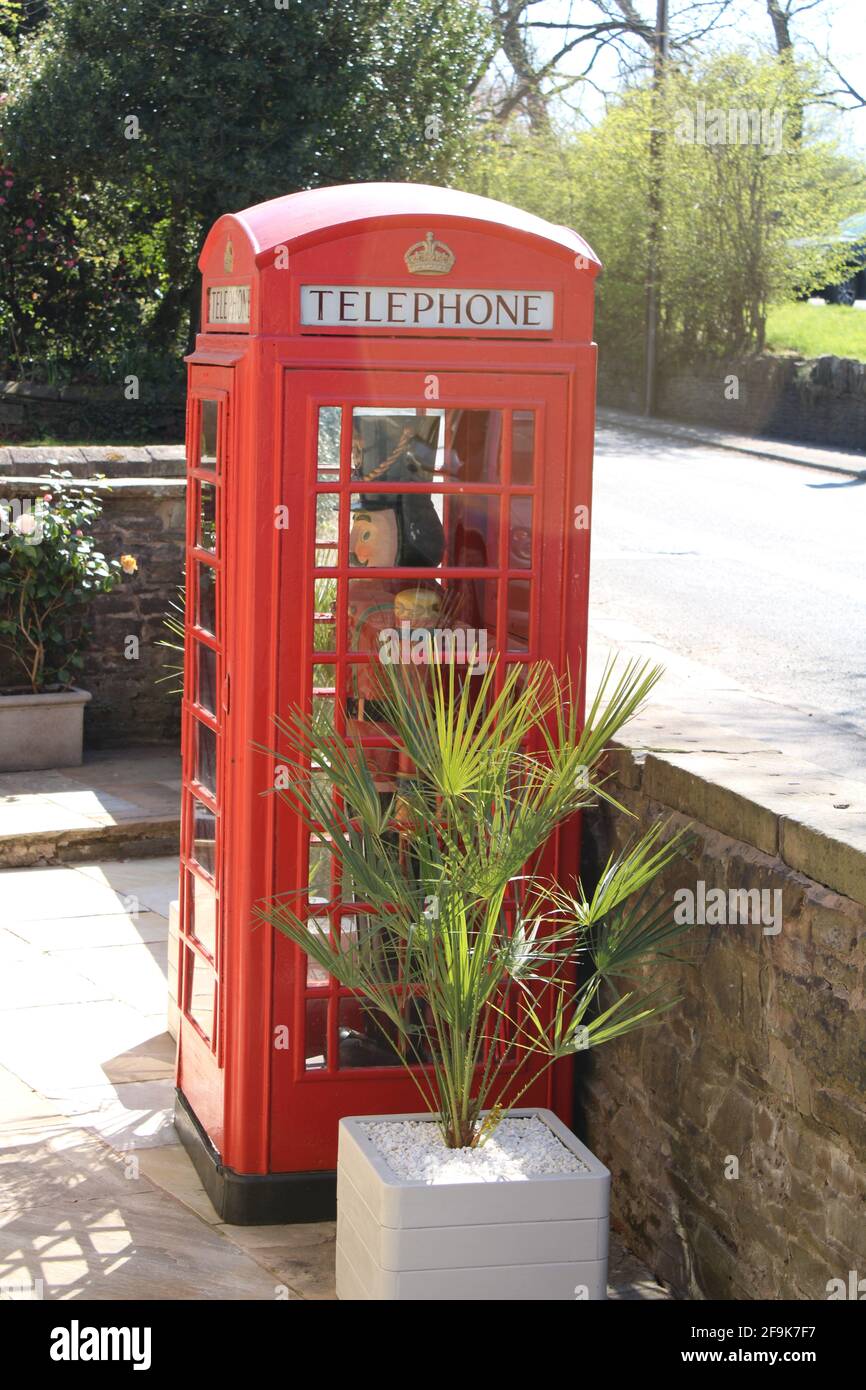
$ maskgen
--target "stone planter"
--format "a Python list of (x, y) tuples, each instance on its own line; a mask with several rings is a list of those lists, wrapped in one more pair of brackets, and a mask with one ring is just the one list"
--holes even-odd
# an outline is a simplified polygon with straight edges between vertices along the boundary
[(0, 695), (0, 772), (36, 770), (81, 765), (83, 752), (83, 707), (91, 698), (90, 693), (76, 688), (60, 692)]
[[(512, 1110), (512, 1117), (538, 1116), (586, 1167), (582, 1172), (547, 1174), (516, 1181), (429, 1184), (397, 1177), (363, 1127), (384, 1117), (353, 1117), (340, 1120), (338, 1149), (336, 1274), (338, 1298), (345, 1300), (602, 1300), (606, 1297), (610, 1172), (548, 1109)], [(427, 1114), (386, 1117), (395, 1120), (433, 1120)]]

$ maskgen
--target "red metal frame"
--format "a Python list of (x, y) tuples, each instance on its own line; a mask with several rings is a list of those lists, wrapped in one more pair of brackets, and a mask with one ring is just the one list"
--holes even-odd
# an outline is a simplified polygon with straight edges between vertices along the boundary
[[(179, 1087), (225, 1165), (241, 1174), (308, 1173), (333, 1169), (339, 1116), (417, 1109), (417, 1092), (400, 1067), (338, 1068), (337, 1000), (345, 995), (332, 983), (308, 987), (305, 960), (284, 939), (253, 923), (253, 903), (307, 881), (307, 835), (285, 804), (264, 793), (273, 785), (273, 762), (253, 745), (274, 745), (273, 714), (311, 701), (313, 665), (334, 667), (338, 693), (354, 660), (346, 647), (348, 564), (349, 442), (353, 407), (501, 411), (501, 473), (496, 481), (415, 485), (459, 500), (465, 516), (474, 496), (499, 498), (497, 565), (437, 569), (437, 580), (484, 579), (496, 584), (496, 634), (508, 630), (508, 580), (531, 580), (530, 649), (506, 657), (520, 663), (542, 656), (576, 674), (582, 702), (590, 536), (572, 523), (575, 507), (590, 504), (595, 358), (591, 337), (594, 255), (576, 235), (485, 199), (405, 185), (360, 186), (295, 195), (216, 222), (201, 256), (206, 327), (190, 360), (187, 657), (184, 694)], [(553, 331), (540, 335), (332, 328), (312, 334), (298, 323), (302, 284), (427, 287), (440, 279), (453, 287), (545, 288), (554, 294)], [(325, 491), (340, 496), (341, 521), (336, 564), (323, 571), (340, 586), (342, 635), (325, 660), (313, 647), (316, 497)], [(329, 405), (342, 408), (341, 477), (335, 482), (317, 483), (318, 410)], [(531, 484), (514, 484), (510, 476), (511, 421), (516, 410), (535, 414), (535, 470)], [(403, 260), (407, 248), (431, 230), (456, 254), (448, 277), (411, 276)], [(249, 325), (208, 324), (208, 290), (219, 285), (249, 285)], [(531, 567), (510, 568), (508, 497), (532, 498)], [(328, 1001), (326, 1066), (305, 1068), (305, 1007), (309, 997)], [(570, 1116), (570, 1067), (560, 1063), (525, 1098)], [(200, 418), (205, 401), (217, 402), (219, 421), (216, 473), (199, 465)], [(216, 480), (215, 555), (198, 546), (199, 488)], [(194, 934), (192, 887), (212, 884), (216, 905), (210, 945)], [(201, 567), (216, 574), (217, 631), (210, 637), (197, 624)], [(577, 871), (578, 827), (566, 827), (549, 851), (547, 866), (565, 875)], [(200, 727), (217, 736), (216, 786), (203, 787), (195, 763)], [(196, 643), (216, 655), (216, 709), (201, 706)], [(205, 836), (194, 843), (194, 806), (214, 816), (213, 874), (200, 864), (212, 854)], [(213, 983), (213, 1026), (200, 1026), (199, 973)], [(277, 508), (288, 508), (288, 530), (274, 524)], [(288, 270), (275, 265), (278, 248), (288, 248)], [(430, 572), (400, 569), (401, 579)]]

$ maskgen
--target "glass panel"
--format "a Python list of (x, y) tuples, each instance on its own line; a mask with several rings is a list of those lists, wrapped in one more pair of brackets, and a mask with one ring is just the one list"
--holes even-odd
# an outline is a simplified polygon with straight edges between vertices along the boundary
[(331, 878), (331, 855), (324, 840), (312, 837), (309, 844), (308, 896), (310, 903), (325, 903), (332, 898)]
[(196, 617), (197, 625), (216, 637), (216, 570), (209, 565), (198, 563), (196, 567), (198, 578), (198, 611)]
[(217, 661), (217, 655), (215, 651), (203, 643), (196, 643), (197, 653), (197, 695), (198, 703), (212, 714), (216, 715)]
[(213, 1042), (214, 1032), (215, 1000), (215, 973), (213, 967), (189, 947), (187, 949), (186, 1013), (198, 1026), (209, 1042)]
[(533, 469), (535, 438), (535, 413), (531, 411), (515, 411), (512, 416), (511, 483), (518, 485), (530, 485), (533, 481)]
[(313, 684), (314, 692), (334, 693), (336, 686), (336, 666), (331, 663), (318, 663), (313, 666)]
[(509, 550), (508, 567), (514, 569), (530, 569), (532, 561), (532, 498), (528, 496), (516, 496), (511, 498), (509, 525)]
[(476, 483), (491, 482), (498, 483), (501, 479), (502, 412), (495, 410), (467, 410), (448, 411), (448, 431), (447, 475), (456, 481)]
[(450, 579), (434, 587), (399, 588), (396, 593), (384, 591), (375, 581), (351, 581), (348, 626), (349, 652), (368, 659), (349, 662), (345, 692), (349, 701), (367, 701), (366, 714), (351, 704), (347, 708), (351, 718), (381, 718), (372, 707), (387, 689), (380, 666), (428, 666), (435, 660), (450, 660), (459, 665), (484, 665), (494, 648), (497, 589), (496, 581)]
[(400, 1058), (388, 1039), (395, 1036), (394, 1026), (386, 1016), (365, 1006), (360, 999), (353, 997), (339, 999), (338, 1027), (339, 1049), (339, 1067), (347, 1069), (366, 1067), (398, 1066), (402, 1065)]
[(321, 733), (329, 734), (335, 730), (335, 701), (333, 696), (326, 696), (314, 695), (312, 701), (312, 715), (317, 730)]
[(339, 494), (326, 493), (316, 496), (316, 520), (315, 563), (316, 567), (331, 567), (336, 565), (338, 557), (337, 550), (339, 531)]
[(317, 765), (313, 765), (310, 771), (307, 785), (316, 796), (319, 802), (331, 803), (333, 798), (331, 786), (326, 772)]
[(327, 406), (319, 408), (318, 425), (317, 476), (319, 482), (338, 482), (340, 465), (340, 442), (342, 409), (338, 406)]
[(352, 478), (378, 482), (423, 482), (444, 479), (457, 482), (499, 482), (501, 478), (502, 413), (497, 410), (443, 410), (436, 408), (417, 413), (409, 409), (358, 407), (353, 411)]
[(210, 471), (215, 471), (217, 466), (217, 446), (218, 402), (214, 400), (203, 400), (201, 404), (201, 420), (199, 458), (199, 466)]
[(216, 552), (216, 488), (214, 484), (206, 482), (199, 482), (199, 504), (197, 538), (197, 544), (202, 549)]
[(328, 1003), (327, 998), (312, 998), (305, 1001), (305, 1066), (307, 1071), (324, 1069), (327, 1064), (327, 1033)]
[(530, 581), (521, 579), (508, 581), (508, 630), (507, 651), (524, 652), (528, 650), (530, 635)]
[[(316, 987), (325, 985), (330, 981), (331, 977), (328, 971), (308, 957), (307, 962), (307, 986)], [(354, 917), (348, 914), (342, 914), (340, 921), (340, 949), (346, 951), (349, 947), (350, 941), (355, 935), (356, 930)], [(311, 934), (323, 935), (328, 940), (330, 935), (329, 916), (323, 911), (321, 914), (308, 918), (308, 929)]]
[(335, 652), (337, 631), (336, 616), (338, 580), (320, 576), (315, 579), (314, 604), (314, 650), (318, 652)]
[(216, 794), (217, 740), (215, 732), (198, 720), (194, 720), (194, 746), (195, 750), (194, 767), (194, 776), (214, 797)]
[(359, 480), (420, 483), (431, 481), (445, 470), (445, 452), (443, 446), (442, 411), (416, 412), (412, 409), (357, 407), (353, 410), (352, 435), (352, 477)]
[(216, 917), (217, 905), (215, 886), (193, 873), (187, 872), (189, 930), (213, 958), (216, 953)]
[(443, 610), (450, 617), (447, 626), (453, 629), (455, 658), (460, 664), (462, 651), (467, 662), (484, 665), (495, 649), (497, 626), (497, 585), (495, 581), (472, 579), (449, 579), (443, 583)]
[(352, 495), (349, 523), (349, 563), (354, 568), (436, 568), (442, 565), (469, 568), (495, 568), (497, 564), (499, 529), (499, 498), (493, 495), (447, 496), (441, 493), (371, 493)]
[[(308, 956), (307, 960), (306, 981), (308, 986), (314, 987), (327, 985), (330, 978), (329, 972)], [(324, 915), (308, 918), (307, 923), (308, 932), (312, 935), (320, 935), (329, 939), (329, 922), (328, 915)]]
[(215, 872), (216, 815), (201, 802), (193, 797), (192, 855), (204, 871), (213, 877)]

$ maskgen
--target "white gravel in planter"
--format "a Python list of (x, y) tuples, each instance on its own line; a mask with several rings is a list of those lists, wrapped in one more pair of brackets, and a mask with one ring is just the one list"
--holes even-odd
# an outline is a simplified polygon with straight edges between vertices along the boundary
[(563, 1144), (541, 1119), (533, 1116), (504, 1119), (479, 1148), (447, 1149), (435, 1122), (420, 1120), (385, 1120), (366, 1124), (362, 1127), (397, 1176), (412, 1181), (422, 1181), (430, 1185), (471, 1182), (519, 1181), (542, 1175), (588, 1171), (585, 1164)]

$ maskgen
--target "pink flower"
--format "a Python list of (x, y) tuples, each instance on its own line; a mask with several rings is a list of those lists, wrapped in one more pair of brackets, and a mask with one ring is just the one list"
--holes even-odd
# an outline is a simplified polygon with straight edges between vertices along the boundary
[(33, 218), (26, 218), (24, 225), (32, 229), (35, 225), (35, 222)]
[(13, 524), (13, 530), (20, 536), (24, 537), (33, 535), (37, 532), (39, 525), (39, 519), (34, 515), (30, 513), (22, 513)]
[(6, 198), (4, 197), (0, 197), (0, 205), (1, 205), (5, 204), (6, 200)]

